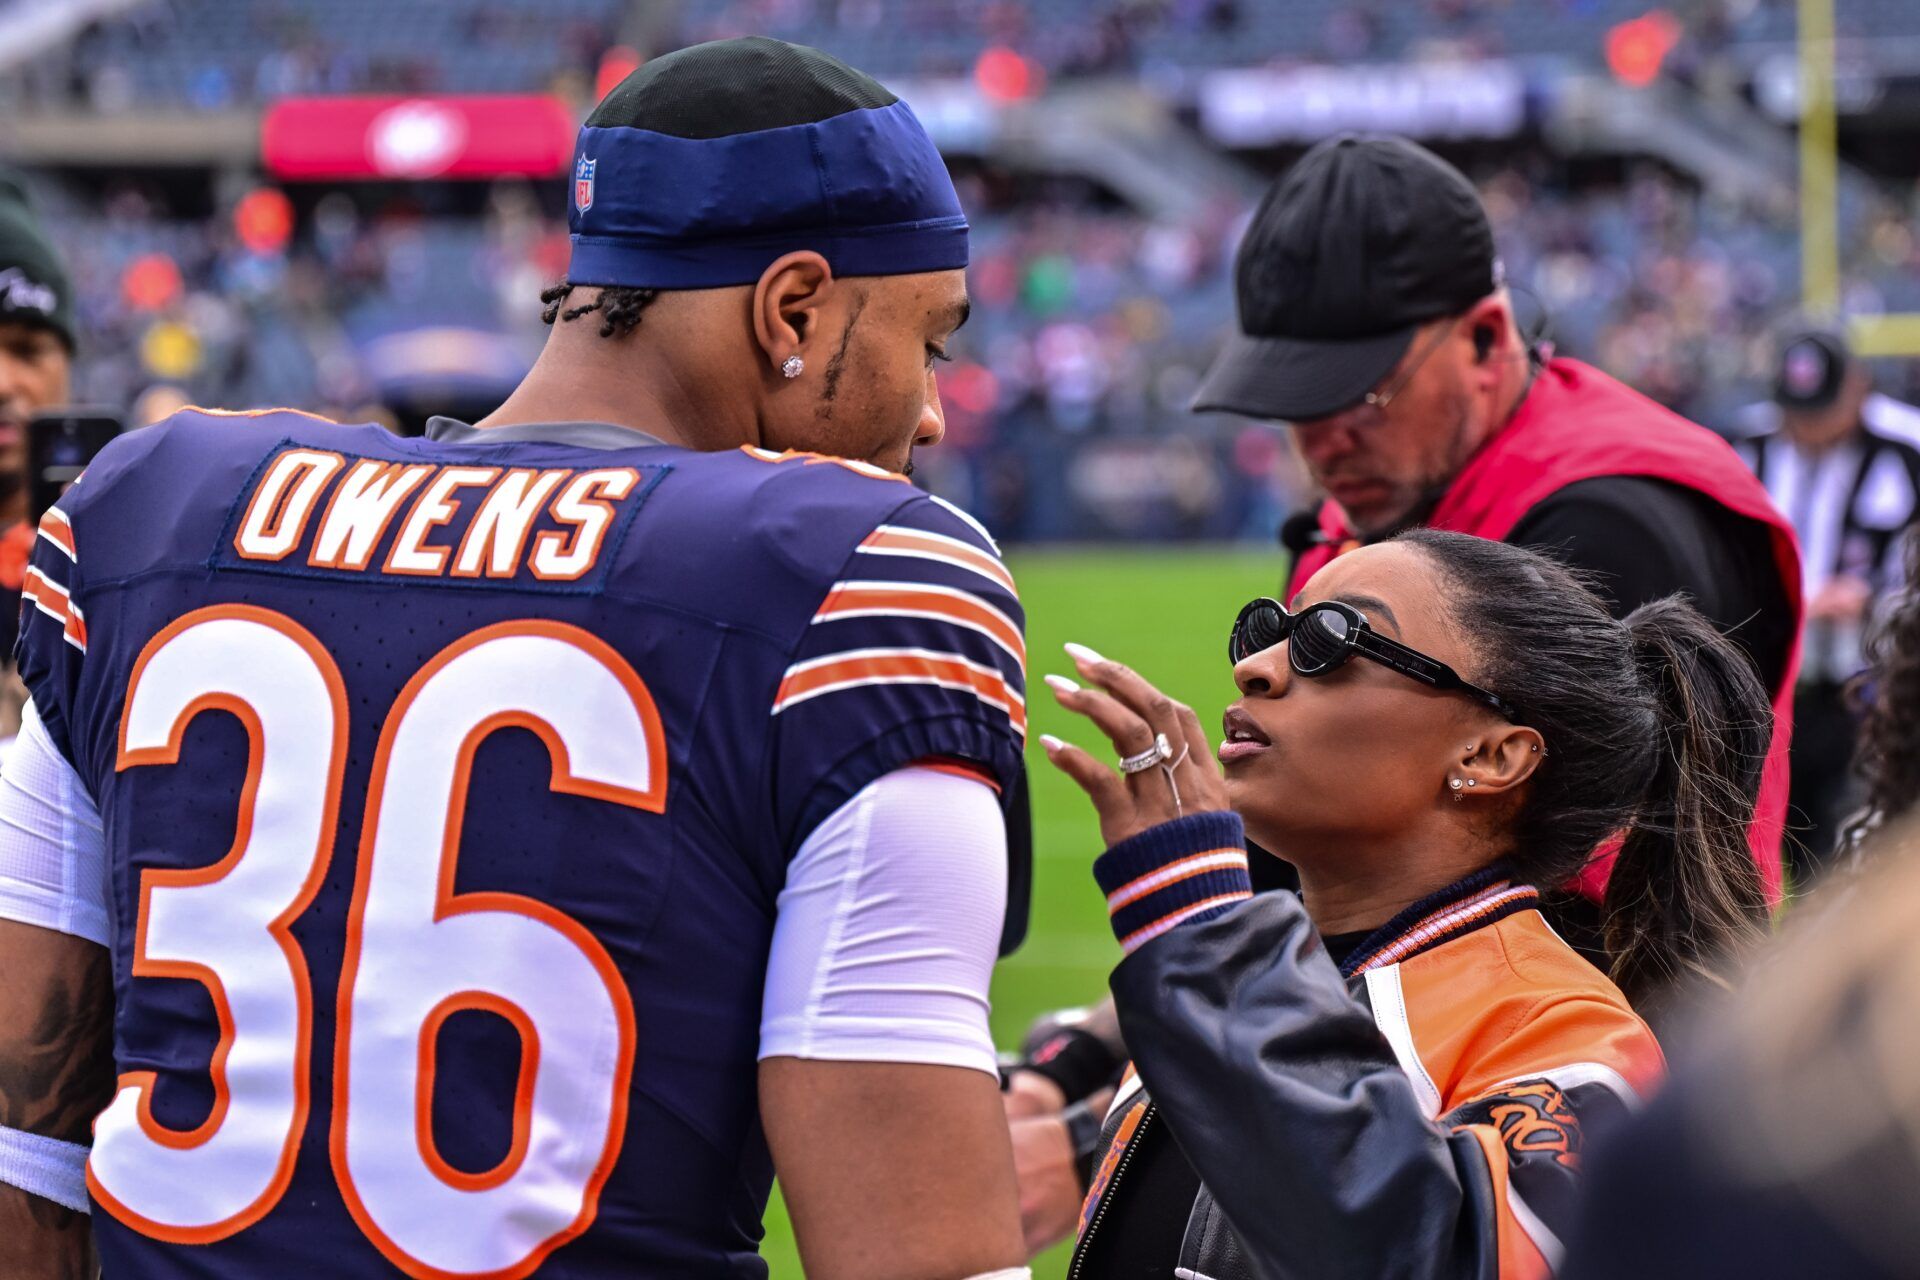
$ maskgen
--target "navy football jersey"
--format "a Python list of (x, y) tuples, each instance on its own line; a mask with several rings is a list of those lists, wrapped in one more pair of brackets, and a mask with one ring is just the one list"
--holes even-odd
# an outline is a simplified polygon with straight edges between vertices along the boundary
[[(764, 1276), (755, 1247), (772, 1171), (756, 1114), (756, 1056), (765, 967), (786, 865), (814, 827), (875, 778), (917, 760), (959, 761), (990, 780), (1023, 819), (1024, 626), (1013, 583), (986, 533), (956, 509), (875, 468), (803, 455), (691, 452), (608, 426), (558, 424), (410, 439), (285, 411), (233, 416), (193, 410), (113, 443), (40, 525), (17, 656), (44, 726), (97, 801), (106, 830), (118, 1093), (98, 1121), (87, 1176), (107, 1276), (247, 1278), (265, 1276)], [(1014, 823), (1010, 904), (1024, 918), (1026, 842)]]

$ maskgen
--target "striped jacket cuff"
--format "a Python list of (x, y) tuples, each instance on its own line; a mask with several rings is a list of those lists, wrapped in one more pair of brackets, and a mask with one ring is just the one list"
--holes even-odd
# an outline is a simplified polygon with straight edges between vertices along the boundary
[(1209, 920), (1252, 895), (1241, 819), (1231, 812), (1211, 812), (1184, 817), (1151, 828), (1108, 849), (1094, 864), (1095, 877), (1106, 894), (1112, 928), (1127, 953), (1178, 924)]

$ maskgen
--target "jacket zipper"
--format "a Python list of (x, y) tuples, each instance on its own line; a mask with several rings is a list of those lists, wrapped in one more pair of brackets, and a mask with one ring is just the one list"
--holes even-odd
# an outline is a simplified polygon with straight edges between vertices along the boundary
[(1068, 1275), (1068, 1280), (1081, 1280), (1091, 1244), (1113, 1201), (1114, 1194), (1157, 1111), (1156, 1105), (1150, 1101), (1102, 1194), (1100, 1204), (1086, 1231), (1077, 1244)]

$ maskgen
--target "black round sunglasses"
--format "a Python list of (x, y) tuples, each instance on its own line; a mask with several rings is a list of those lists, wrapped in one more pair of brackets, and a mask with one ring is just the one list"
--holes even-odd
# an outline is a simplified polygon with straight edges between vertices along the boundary
[(1506, 720), (1518, 722), (1515, 709), (1497, 695), (1463, 680), (1450, 666), (1377, 633), (1359, 610), (1339, 601), (1324, 601), (1292, 614), (1276, 599), (1261, 597), (1246, 604), (1235, 620), (1229, 642), (1229, 656), (1233, 664), (1284, 641), (1289, 641), (1288, 661), (1293, 672), (1306, 677), (1323, 676), (1343, 665), (1356, 654), (1437, 689), (1458, 690), (1492, 708)]

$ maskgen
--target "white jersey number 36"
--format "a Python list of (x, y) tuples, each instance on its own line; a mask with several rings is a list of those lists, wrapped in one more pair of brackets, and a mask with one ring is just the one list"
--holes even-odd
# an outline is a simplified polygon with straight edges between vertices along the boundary
[[(502, 727), (531, 729), (549, 747), (552, 789), (659, 813), (665, 807), (666, 745), (652, 697), (628, 664), (594, 635), (557, 623), (516, 621), (483, 628), (448, 646), (411, 679), (386, 717), (369, 783), (337, 1002), (330, 1152), (339, 1187), (356, 1223), (391, 1262), (413, 1277), (521, 1277), (589, 1225), (622, 1141), (635, 1035), (631, 1001), (612, 959), (584, 926), (546, 904), (505, 892), (453, 893), (471, 764), (480, 742)], [(154, 637), (136, 663), (125, 702), (117, 769), (176, 763), (187, 726), (205, 710), (228, 711), (246, 727), (250, 753), (233, 842), (223, 858), (197, 871), (147, 870), (141, 878), (133, 974), (196, 980), (211, 993), (221, 1033), (209, 1067), (215, 1098), (209, 1117), (189, 1132), (163, 1127), (152, 1114), (153, 1072), (127, 1072), (98, 1123), (87, 1176), (94, 1195), (115, 1217), (158, 1239), (199, 1244), (231, 1236), (267, 1214), (287, 1189), (309, 1114), (314, 988), (290, 927), (322, 886), (332, 851), (348, 743), (348, 698), (336, 663), (314, 637), (286, 616), (250, 606), (219, 606), (190, 613)], [(453, 1169), (434, 1147), (431, 1117), (438, 1029), (460, 1009), (496, 1012), (517, 1028), (522, 1050), (510, 1148), (497, 1167), (476, 1174)]]

